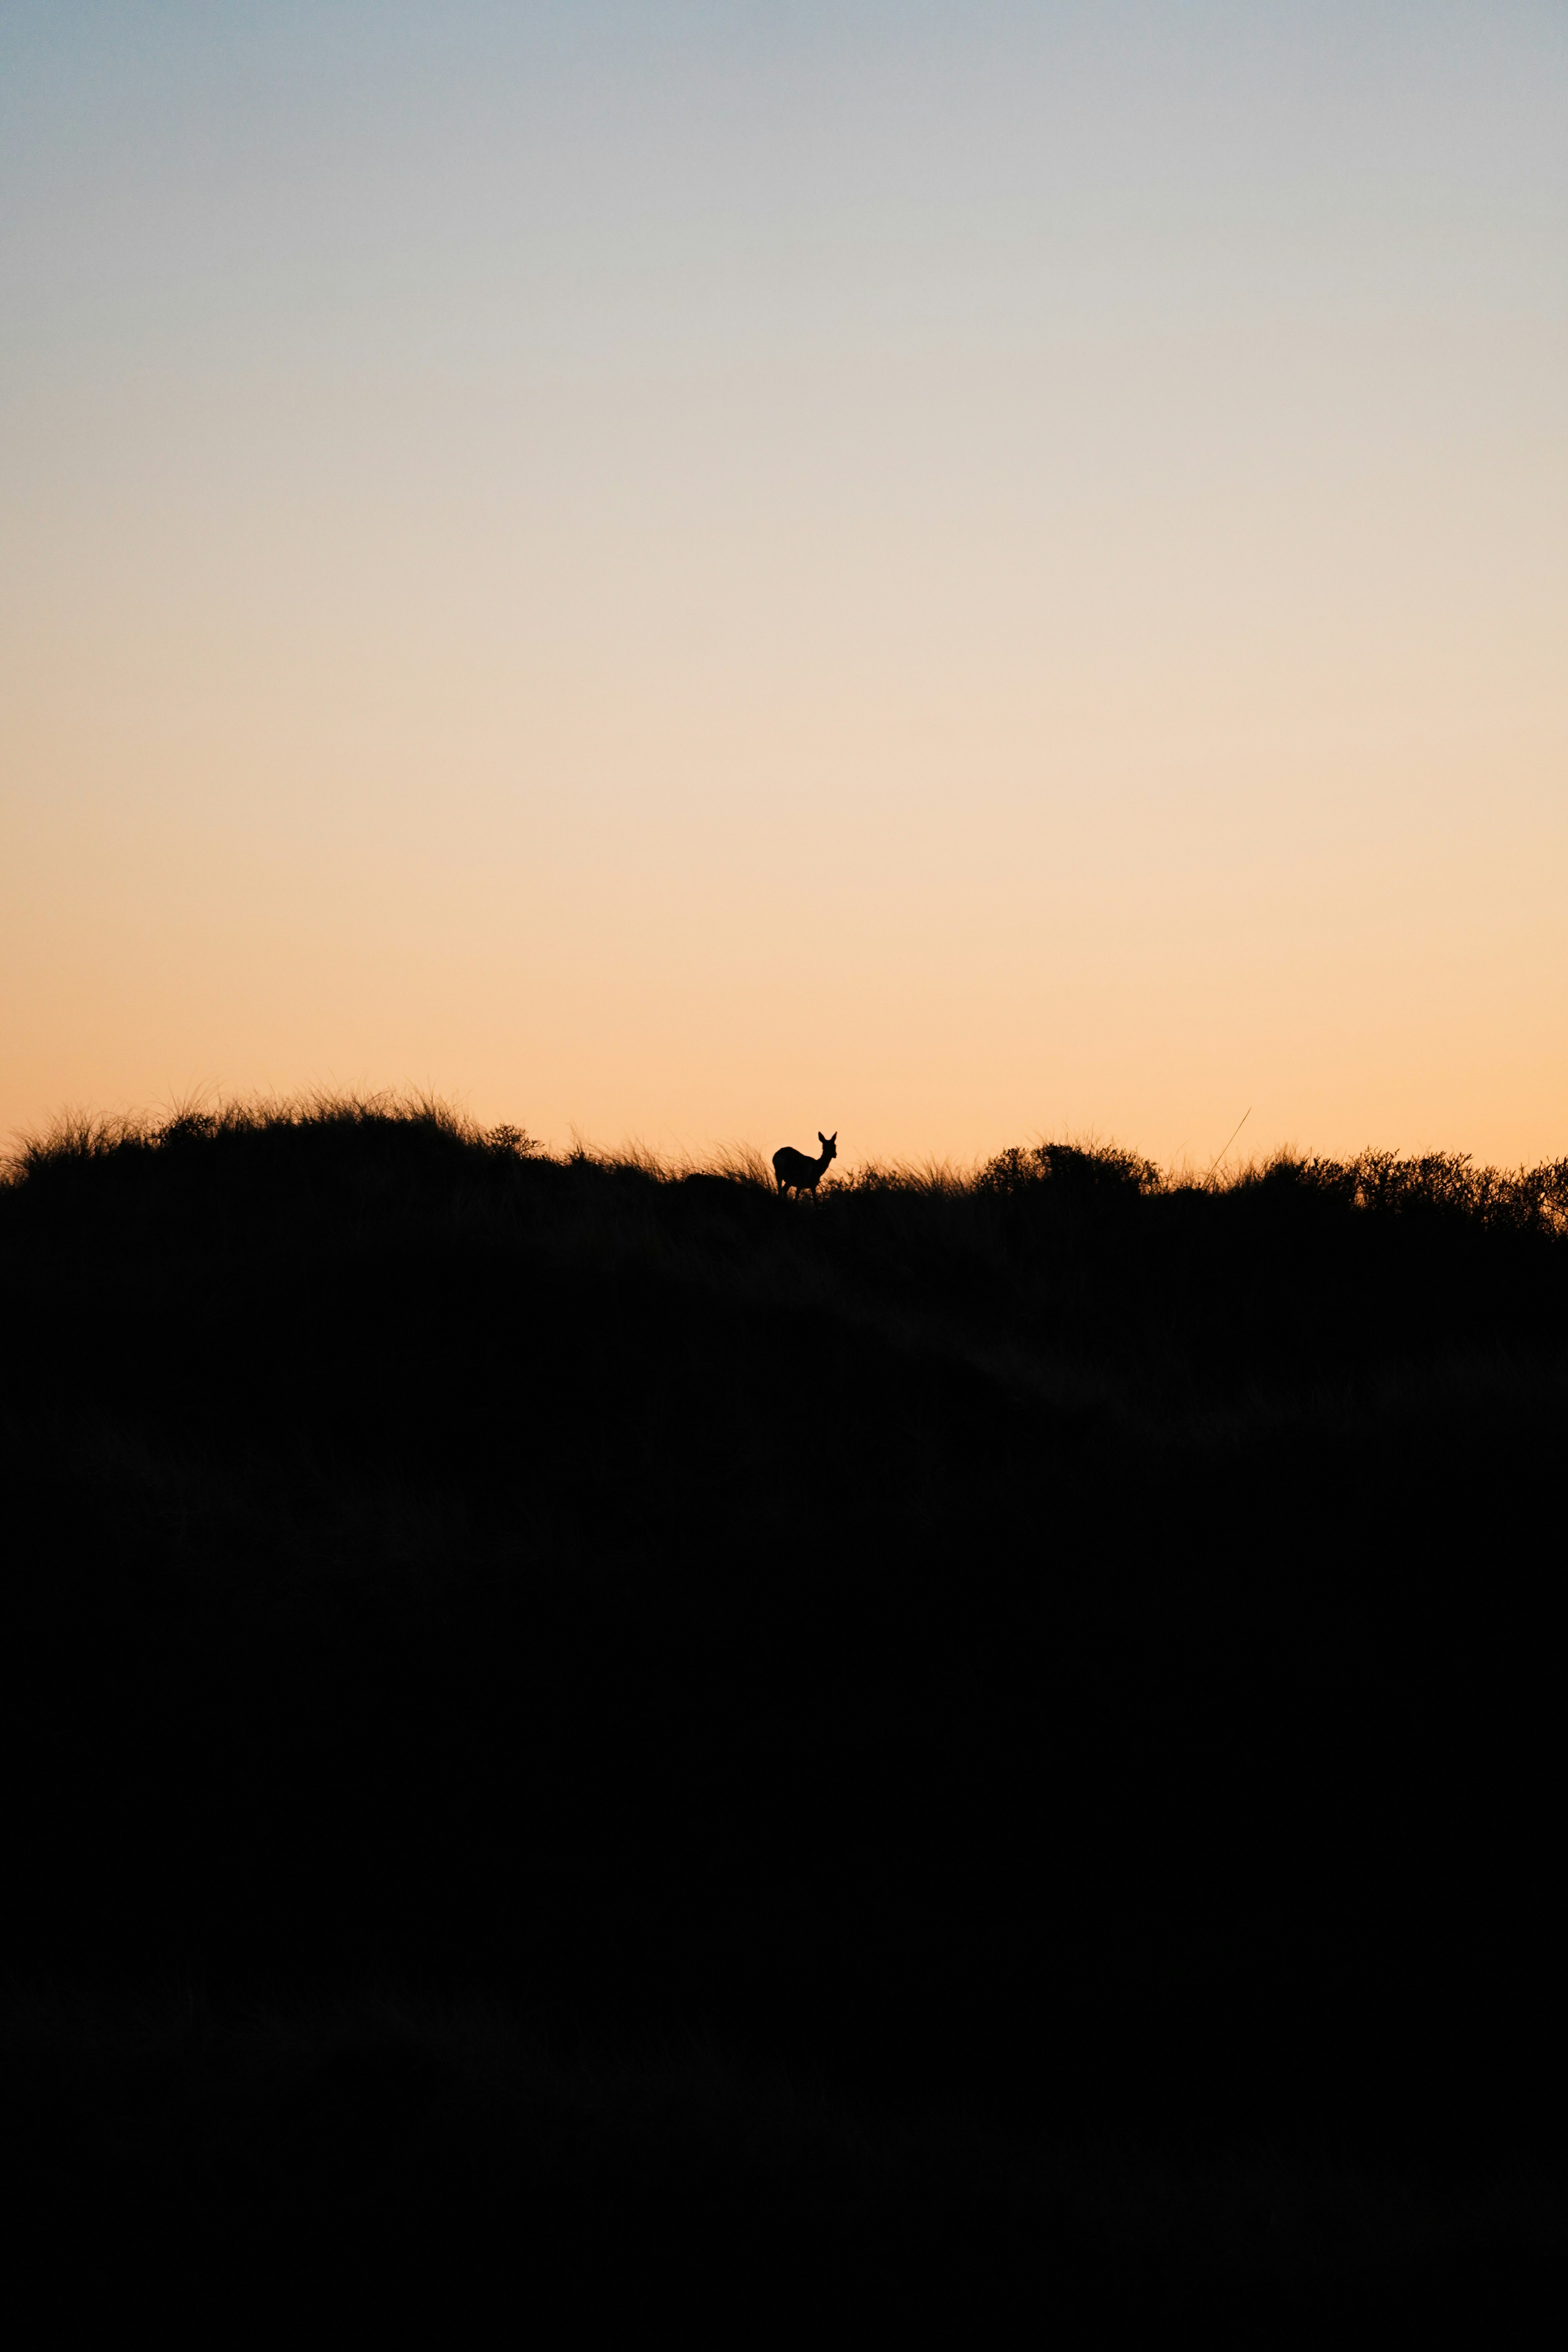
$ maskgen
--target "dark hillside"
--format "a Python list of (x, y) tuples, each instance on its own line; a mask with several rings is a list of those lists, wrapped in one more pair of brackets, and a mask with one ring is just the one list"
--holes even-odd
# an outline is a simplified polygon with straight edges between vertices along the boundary
[(1267, 2142), (1447, 2177), (1558, 2161), (1566, 2108), (1562, 1428), (1568, 1365), (1568, 1164), (1505, 1180), (1455, 1160), (1279, 1163), (1223, 1188), (1177, 1187), (1124, 1154), (1009, 1152), (970, 1181), (870, 1173), (796, 1203), (746, 1180), (542, 1154), (444, 1115), (347, 1106), (61, 1136), (28, 1153), (0, 1198), (7, 1561), (3, 1584), (9, 1979), (94, 2002), (195, 1990), (212, 2004), (489, 2000), (560, 2041), (657, 2052), (696, 2035), (892, 2117), (959, 2113), (987, 2133), (1101, 2134), (1184, 2150)]

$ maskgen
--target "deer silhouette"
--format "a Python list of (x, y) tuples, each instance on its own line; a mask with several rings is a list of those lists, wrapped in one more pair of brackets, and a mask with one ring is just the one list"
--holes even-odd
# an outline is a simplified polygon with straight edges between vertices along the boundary
[(820, 1159), (813, 1159), (791, 1147), (782, 1147), (773, 1157), (773, 1165), (780, 1194), (794, 1191), (797, 1196), (803, 1189), (815, 1196), (817, 1184), (831, 1160), (837, 1156), (837, 1133), (827, 1138), (818, 1130), (818, 1139), (823, 1148)]

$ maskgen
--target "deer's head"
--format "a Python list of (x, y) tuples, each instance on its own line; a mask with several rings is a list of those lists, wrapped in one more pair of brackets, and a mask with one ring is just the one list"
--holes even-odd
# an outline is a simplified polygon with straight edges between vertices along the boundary
[(837, 1132), (831, 1137), (826, 1137), (818, 1129), (818, 1142), (822, 1145), (828, 1161), (837, 1157)]

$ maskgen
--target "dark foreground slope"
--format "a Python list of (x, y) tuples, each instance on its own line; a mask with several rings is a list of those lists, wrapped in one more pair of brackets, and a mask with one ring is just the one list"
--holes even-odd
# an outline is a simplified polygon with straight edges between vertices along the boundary
[[(1324, 2165), (1403, 2184), (1439, 2241), (1432, 2197), (1495, 2214), (1565, 2152), (1563, 1643), (1560, 1615), (1568, 1170), (1500, 1184), (1450, 1162), (1278, 1167), (1224, 1190), (1175, 1189), (1117, 1154), (1012, 1154), (969, 1184), (872, 1179), (786, 1204), (752, 1182), (541, 1156), (451, 1120), (350, 1108), (58, 1139), (0, 1195), (5, 1471), (5, 1965), (19, 2004), (10, 2042), (40, 2110), (94, 2117), (116, 2108), (129, 2002), (142, 2004), (168, 2163), (216, 2099), (292, 2147), (288, 2063), (245, 2105), (267, 2037), (234, 2021), (276, 2014), (357, 2115), (448, 2113), (447, 2016), (474, 2011), (622, 2071), (594, 2115), (638, 2100), (626, 2070), (700, 2044), (748, 2078), (812, 2084), (886, 2130), (1015, 2151), (1005, 2228), (975, 2186), (832, 2191), (840, 2236), (893, 2231), (879, 2275), (915, 2277), (937, 2204), (993, 2213), (1014, 2271), (1100, 2259), (1079, 2198), (1038, 2197), (1039, 2150), (1110, 2147), (1194, 2173), (1268, 2147), (1297, 2185)], [(625, 2168), (690, 2213), (720, 2178), (797, 2246), (816, 2242), (768, 2168), (736, 2167), (715, 2124), (703, 2152), (587, 2159), (576, 2211), (630, 2210)], [(418, 2129), (419, 2209), (451, 2179)], [(539, 2205), (529, 2154), (489, 2168)]]

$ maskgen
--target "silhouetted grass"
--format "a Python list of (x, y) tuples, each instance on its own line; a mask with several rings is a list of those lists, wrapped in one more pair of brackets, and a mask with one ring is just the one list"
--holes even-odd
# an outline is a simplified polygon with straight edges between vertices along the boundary
[[(688, 2047), (640, 2058), (549, 2048), (501, 2010), (368, 1998), (353, 2010), (221, 2016), (192, 1998), (152, 2006), (16, 2005), (0, 2022), (11, 2128), (0, 2185), (23, 2271), (42, 2273), (56, 2328), (149, 2301), (164, 2330), (241, 2315), (253, 2324), (296, 2320), (304, 2295), (315, 2324), (473, 2326), (513, 2306), (549, 2338), (662, 2320), (771, 2344), (896, 2333), (900, 2341), (1120, 2340), (1124, 2328), (1184, 2321), (1208, 2342), (1400, 2341), (1440, 2317), (1489, 2337), (1534, 2314), (1568, 2243), (1568, 2182), (1549, 2174), (1501, 2176), (1480, 2192), (1259, 2144), (1182, 2164), (1139, 2144), (1035, 2134), (988, 2138), (942, 2118), (895, 2126), (826, 2093), (735, 2068), (711, 2048)], [(95, 2221), (90, 2261), (82, 2261), (83, 2189)]]
[(1561, 2158), (1564, 2092), (1560, 1473), (1568, 1279), (1568, 1164), (1501, 1175), (1458, 1159), (1278, 1160), (1225, 1182), (1178, 1181), (1127, 1153), (1058, 1144), (1005, 1153), (978, 1171), (868, 1169), (781, 1202), (758, 1160), (671, 1171), (639, 1154), (548, 1156), (515, 1129), (479, 1130), (437, 1104), (323, 1099), (114, 1124), (72, 1121), (23, 1150), (0, 1193), (7, 1563), (4, 1580), (6, 1961), (12, 1981), (157, 2002), (173, 1983), (302, 2016), (389, 1986), (412, 2002), (486, 2000), (561, 2048), (585, 2033), (626, 2053), (701, 2035), (752, 2065), (830, 2084), (905, 2133), (921, 2111), (967, 2115), (979, 2133), (1154, 2148), (1187, 2181), (1246, 2146), (1468, 2187)]

